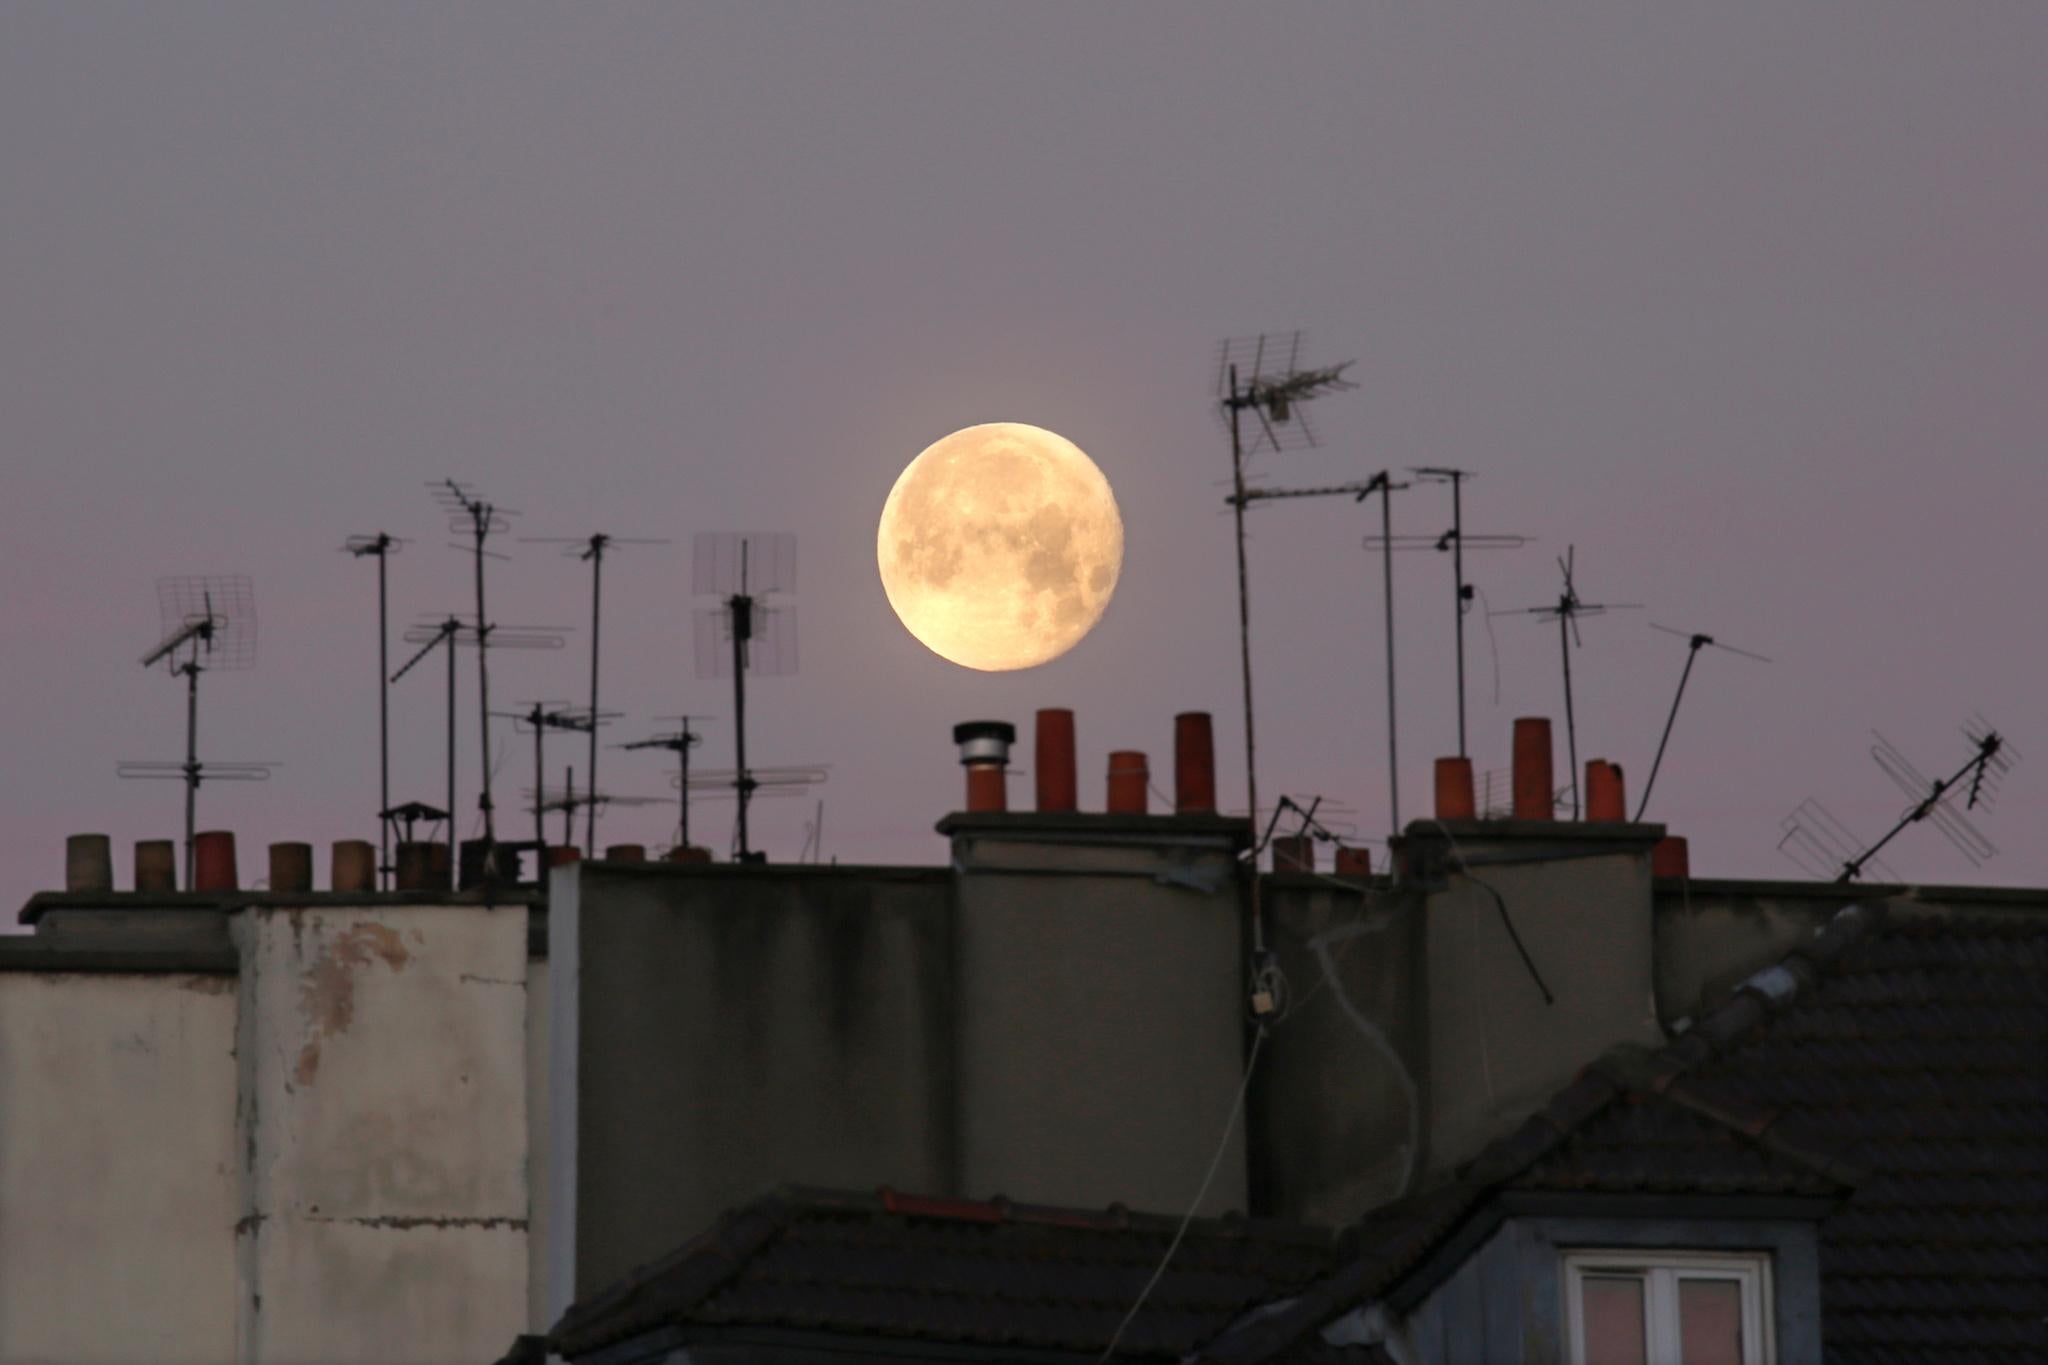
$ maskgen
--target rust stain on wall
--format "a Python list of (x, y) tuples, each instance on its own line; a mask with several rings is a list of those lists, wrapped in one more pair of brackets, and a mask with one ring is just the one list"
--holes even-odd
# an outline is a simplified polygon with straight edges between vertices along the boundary
[(362, 923), (349, 928), (328, 942), (302, 977), (300, 1006), (307, 1033), (292, 1076), (298, 1085), (310, 1084), (318, 1072), (322, 1040), (346, 1031), (353, 1021), (357, 973), (378, 961), (394, 972), (404, 969), (411, 957), (398, 932), (382, 924)]

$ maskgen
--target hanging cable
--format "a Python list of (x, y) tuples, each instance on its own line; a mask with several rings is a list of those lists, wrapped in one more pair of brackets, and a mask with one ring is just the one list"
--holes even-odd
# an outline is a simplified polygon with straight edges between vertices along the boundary
[(1247, 1057), (1243, 1075), (1222, 1134), (1194, 1200), (1183, 1217), (1159, 1264), (1133, 1304), (1118, 1325), (1096, 1365), (1103, 1365), (1112, 1358), (1124, 1334), (1160, 1281), (1207, 1195), (1228, 1148), (1231, 1135), (1235, 1129), (1267, 1034), (1262, 1024), (1256, 1030), (1252, 1047)]

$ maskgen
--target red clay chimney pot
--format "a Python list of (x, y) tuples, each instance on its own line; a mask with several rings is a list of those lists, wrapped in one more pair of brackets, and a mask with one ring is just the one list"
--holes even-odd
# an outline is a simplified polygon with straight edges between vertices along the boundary
[(1620, 767), (1605, 760), (1595, 759), (1586, 763), (1586, 821), (1591, 822), (1626, 822), (1626, 813), (1623, 777)]
[(334, 892), (358, 893), (369, 892), (376, 890), (376, 847), (365, 840), (337, 840), (332, 844), (330, 886)]
[(646, 861), (646, 850), (643, 844), (616, 844), (606, 847), (604, 855), (606, 861), (634, 863)]
[(176, 890), (175, 845), (171, 840), (140, 840), (135, 843), (135, 870), (134, 889), (138, 892), (168, 892)]
[(1551, 728), (1549, 719), (1544, 717), (1524, 717), (1514, 720), (1513, 737), (1513, 815), (1517, 820), (1554, 820)]
[(110, 837), (104, 834), (75, 834), (67, 837), (65, 891), (70, 892), (111, 892), (113, 888)]
[(269, 868), (268, 889), (274, 892), (311, 892), (313, 877), (311, 844), (302, 842), (275, 842), (269, 846)]
[(1653, 846), (1651, 857), (1652, 876), (1662, 878), (1689, 878), (1689, 848), (1687, 838), (1680, 836), (1667, 836)]
[(1441, 757), (1435, 760), (1435, 815), (1438, 820), (1473, 820), (1477, 817), (1472, 764), (1467, 757)]
[(1108, 757), (1107, 806), (1108, 813), (1125, 814), (1146, 814), (1148, 810), (1149, 768), (1146, 754), (1138, 751), (1113, 751)]
[(195, 838), (193, 890), (209, 892), (238, 890), (238, 882), (234, 836), (232, 831), (200, 831)]
[(1271, 842), (1272, 870), (1277, 873), (1313, 873), (1315, 869), (1315, 851), (1313, 837), (1306, 835), (1276, 836)]
[(1216, 809), (1212, 718), (1208, 712), (1182, 712), (1175, 716), (1175, 809), (1177, 814), (1214, 814)]
[(1035, 721), (1035, 761), (1036, 809), (1041, 812), (1069, 813), (1077, 810), (1077, 786), (1074, 712), (1065, 708), (1044, 708), (1037, 711)]

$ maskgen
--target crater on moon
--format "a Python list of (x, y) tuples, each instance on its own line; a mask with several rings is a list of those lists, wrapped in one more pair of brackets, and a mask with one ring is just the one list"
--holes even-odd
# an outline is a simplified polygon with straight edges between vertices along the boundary
[(1019, 669), (1048, 662), (1070, 649), (1097, 623), (1114, 592), (1121, 566), (1124, 532), (1114, 496), (1100, 469), (1075, 444), (1047, 430), (1021, 423), (992, 423), (961, 429), (926, 448), (901, 473), (883, 509), (877, 540), (878, 565), (888, 601), (908, 630), (931, 650), (962, 666), (989, 671)]

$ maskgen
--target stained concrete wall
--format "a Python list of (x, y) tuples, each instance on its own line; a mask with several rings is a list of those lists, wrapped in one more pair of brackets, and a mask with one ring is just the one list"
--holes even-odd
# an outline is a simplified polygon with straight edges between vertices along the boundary
[(951, 815), (939, 828), (952, 836), (957, 945), (956, 1012), (961, 1193), (1073, 1206), (1181, 1210), (1193, 1199), (1220, 1141), (1226, 1150), (1199, 1212), (1211, 1216), (1248, 1205), (1243, 1125), (1229, 1123), (1243, 1071), (1245, 1039), (1243, 914), (1235, 860), (1244, 822), (1208, 817), (992, 815)]
[(944, 870), (587, 864), (557, 871), (551, 886), (549, 971), (554, 1049), (551, 1312), (704, 1231), (722, 1211), (780, 1182), (945, 1191), (955, 1182), (951, 1038), (953, 944)]
[(1341, 880), (1279, 874), (1265, 879), (1262, 894), (1269, 940), (1288, 985), (1287, 1010), (1262, 1050), (1248, 1117), (1252, 1205), (1263, 1215), (1338, 1227), (1412, 1190), (1424, 1169), (1429, 1079), (1424, 928), (1426, 900), (1421, 894), (1394, 890), (1382, 879)]
[(493, 1358), (527, 1316), (526, 908), (510, 907), (247, 909), (238, 918), (240, 1208), (237, 1230), (238, 1338), (242, 1359), (270, 1363), (354, 1360), (417, 1361)]
[(235, 1000), (233, 976), (184, 972), (92, 973), (0, 971), (0, 1358), (8, 1361), (217, 1362), (234, 1359), (237, 1296), (233, 1257), (239, 1163), (235, 1138)]

